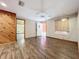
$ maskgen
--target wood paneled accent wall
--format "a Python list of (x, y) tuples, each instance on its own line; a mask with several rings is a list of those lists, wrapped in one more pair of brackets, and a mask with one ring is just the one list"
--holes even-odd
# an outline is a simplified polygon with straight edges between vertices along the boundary
[(16, 41), (16, 14), (14, 13), (9, 12), (1, 10), (0, 11), (0, 44), (7, 43), (11, 42)]

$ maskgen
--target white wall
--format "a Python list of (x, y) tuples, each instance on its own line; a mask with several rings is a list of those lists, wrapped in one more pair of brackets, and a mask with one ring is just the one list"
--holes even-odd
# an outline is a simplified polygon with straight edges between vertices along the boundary
[(29, 20), (25, 20), (25, 38), (35, 37), (36, 35), (36, 25), (34, 21)]
[(69, 25), (70, 29), (70, 32), (67, 34), (59, 34), (55, 32), (55, 25), (54, 20), (51, 20), (47, 21), (47, 36), (56, 38), (63, 39), (71, 41), (76, 41), (77, 42), (78, 41), (77, 36), (77, 17), (75, 15), (74, 17), (70, 17), (69, 20), (70, 25), (69, 23), (70, 27)]

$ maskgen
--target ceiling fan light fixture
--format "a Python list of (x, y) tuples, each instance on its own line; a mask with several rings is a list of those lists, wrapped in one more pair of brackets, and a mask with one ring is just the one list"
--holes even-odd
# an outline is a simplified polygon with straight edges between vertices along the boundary
[(42, 15), (39, 17), (43, 18), (46, 16)]

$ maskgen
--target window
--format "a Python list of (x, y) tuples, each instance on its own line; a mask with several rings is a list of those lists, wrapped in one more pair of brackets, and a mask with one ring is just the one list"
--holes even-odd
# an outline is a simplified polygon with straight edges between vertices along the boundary
[(55, 31), (64, 32), (69, 32), (69, 22), (68, 18), (66, 18), (59, 20), (55, 20)]

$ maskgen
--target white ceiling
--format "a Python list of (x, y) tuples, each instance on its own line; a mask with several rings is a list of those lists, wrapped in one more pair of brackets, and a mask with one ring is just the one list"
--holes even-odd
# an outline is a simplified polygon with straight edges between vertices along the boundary
[[(0, 0), (0, 2), (5, 2), (3, 3), (7, 4), (7, 7), (4, 7), (0, 5), (0, 9), (3, 9), (8, 11), (15, 12), (16, 13), (18, 18), (28, 19), (32, 20), (41, 21), (47, 20), (51, 18), (58, 17), (58, 16), (67, 15), (77, 12), (79, 5), (79, 0), (43, 0), (44, 2), (44, 9), (42, 9), (46, 12), (45, 13), (41, 13), (39, 14), (40, 9), (41, 11), (41, 0), (21, 0), (24, 2), (24, 6), (22, 7), (18, 5), (18, 1), (20, 0)], [(45, 17), (44, 18), (39, 16), (44, 15)]]

